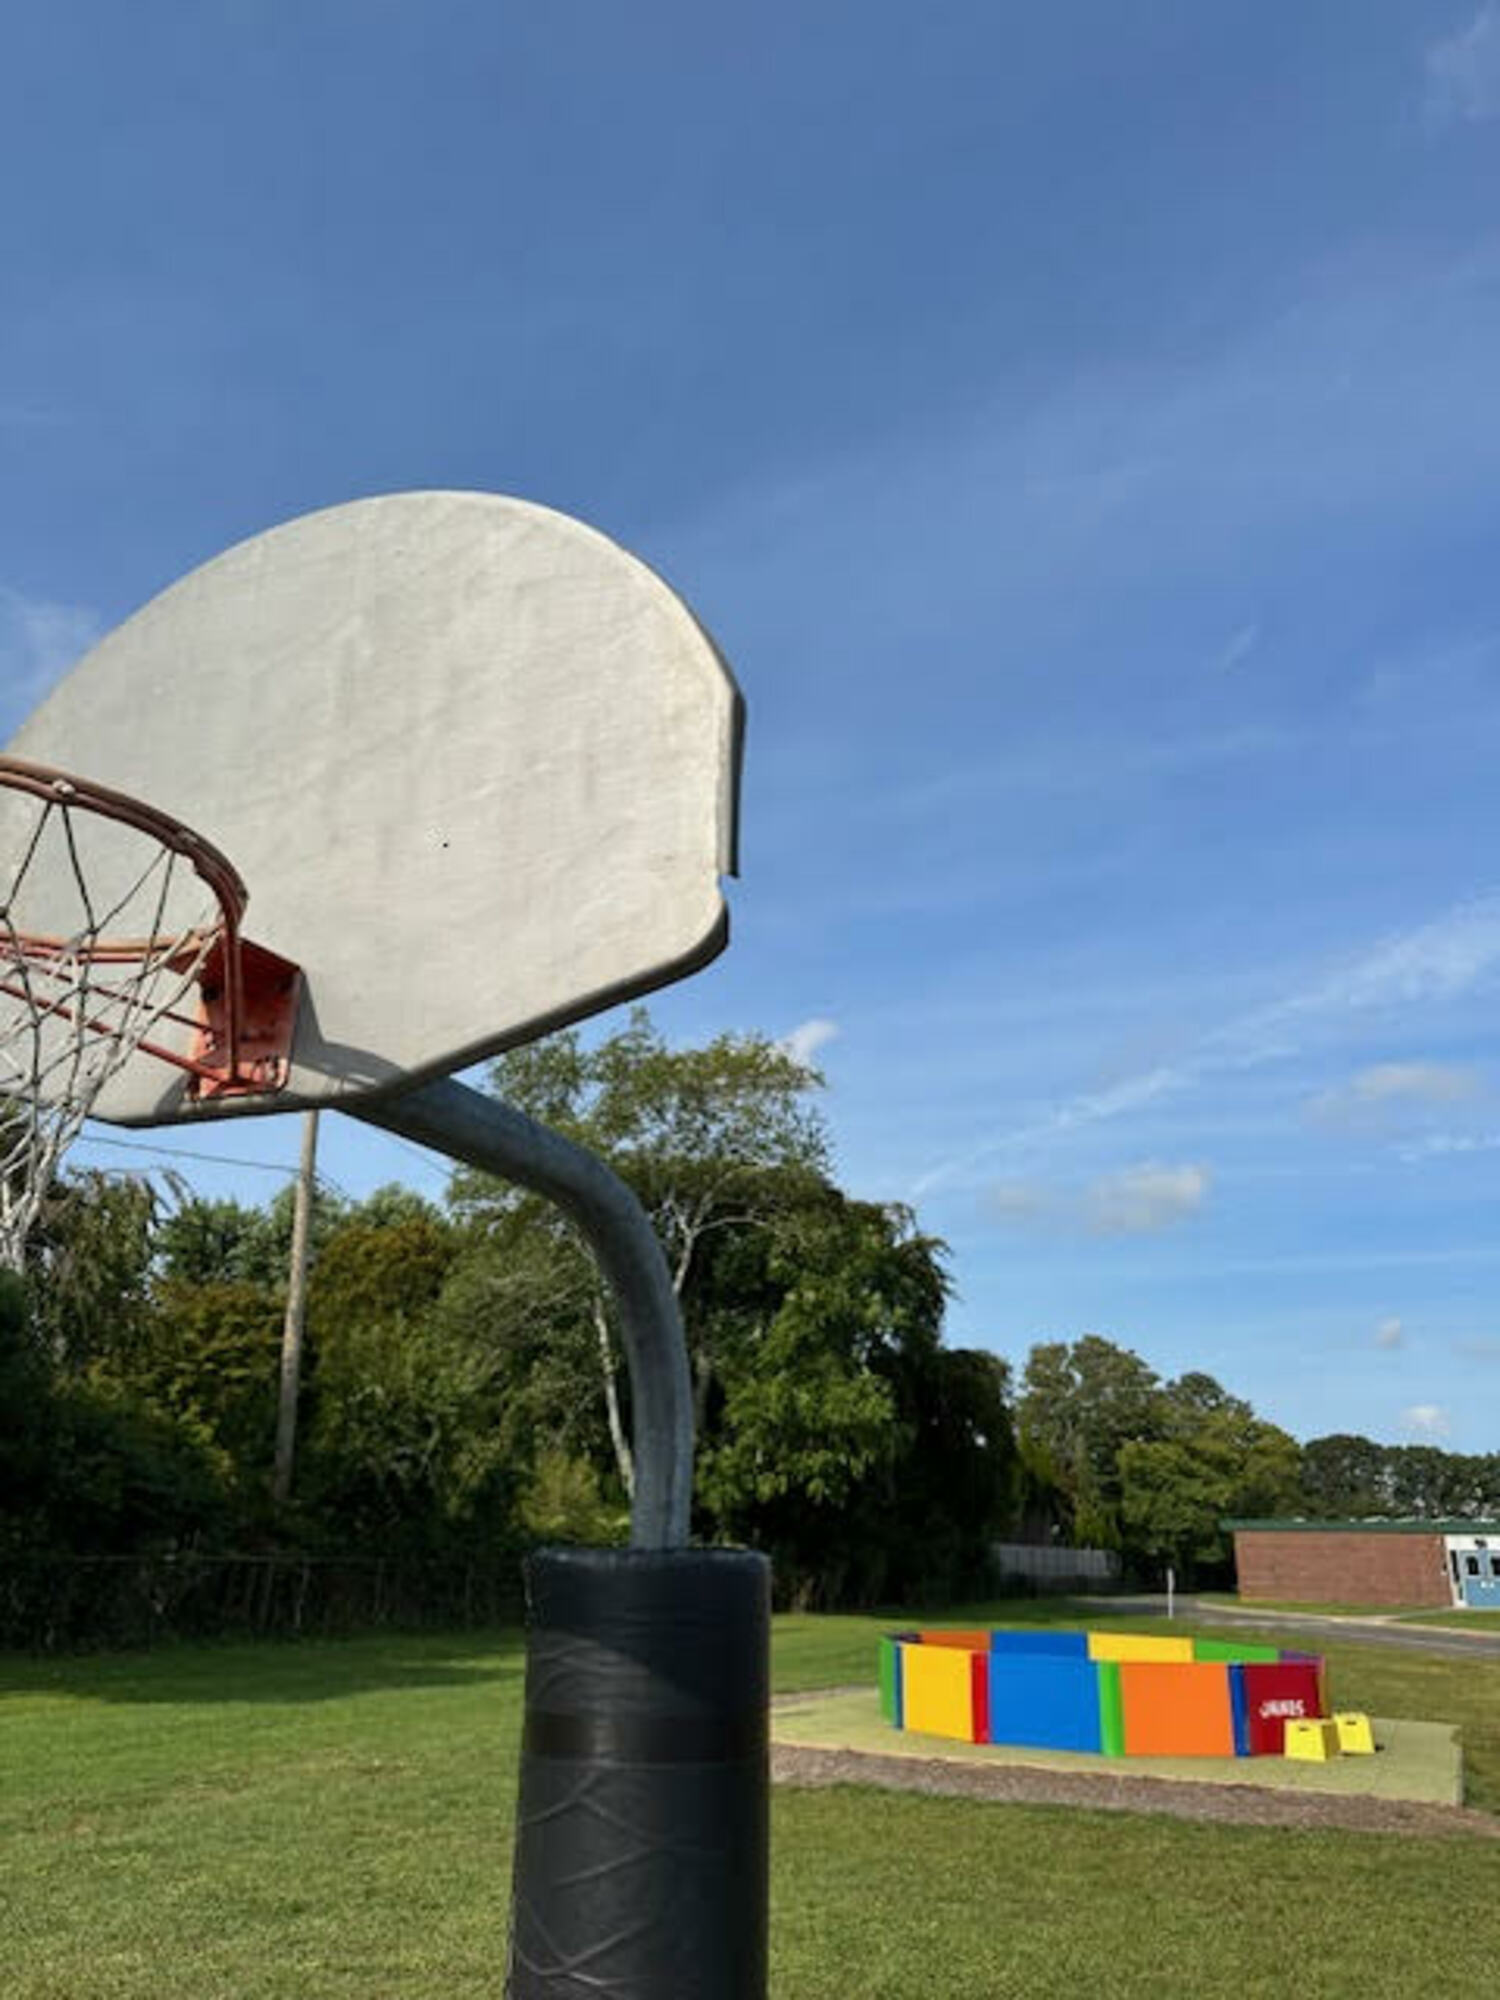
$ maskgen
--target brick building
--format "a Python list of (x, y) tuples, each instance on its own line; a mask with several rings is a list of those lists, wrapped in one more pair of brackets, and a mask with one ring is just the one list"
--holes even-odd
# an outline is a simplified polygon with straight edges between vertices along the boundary
[(1419, 1608), (1500, 1607), (1500, 1522), (1448, 1520), (1363, 1520), (1338, 1522), (1284, 1519), (1227, 1521), (1222, 1524), (1233, 1533), (1240, 1599), (1305, 1603), (1351, 1603)]

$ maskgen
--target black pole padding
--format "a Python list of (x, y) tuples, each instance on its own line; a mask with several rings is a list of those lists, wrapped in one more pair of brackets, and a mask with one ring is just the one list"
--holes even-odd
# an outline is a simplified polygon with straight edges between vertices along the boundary
[(550, 1549), (535, 1553), (527, 1564), (528, 1628), (525, 1719), (516, 1838), (508, 2000), (765, 2000), (767, 1972), (770, 1567), (765, 1557), (743, 1551)]

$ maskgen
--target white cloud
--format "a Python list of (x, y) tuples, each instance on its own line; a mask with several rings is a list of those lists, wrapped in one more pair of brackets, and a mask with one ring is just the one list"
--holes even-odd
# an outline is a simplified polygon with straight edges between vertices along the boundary
[(1403, 1344), (1404, 1334), (1403, 1322), (1398, 1316), (1391, 1316), (1382, 1320), (1375, 1330), (1374, 1343), (1378, 1349), (1389, 1351), (1400, 1348)]
[(1454, 1350), (1462, 1359), (1487, 1365), (1500, 1364), (1500, 1339), (1490, 1338), (1472, 1338), (1455, 1343)]
[(1014, 1180), (995, 1183), (985, 1193), (985, 1208), (991, 1218), (1004, 1224), (1026, 1225), (1045, 1220), (1056, 1210), (1056, 1197), (1040, 1185), (1026, 1181)]
[(1375, 1063), (1355, 1073), (1348, 1082), (1323, 1092), (1309, 1102), (1309, 1111), (1321, 1122), (1340, 1128), (1371, 1132), (1406, 1123), (1439, 1109), (1446, 1109), (1479, 1098), (1484, 1088), (1482, 1076), (1471, 1066), (1425, 1061)]
[[(997, 1153), (1055, 1140), (1076, 1130), (1132, 1112), (1208, 1080), (1296, 1056), (1318, 1032), (1338, 1027), (1348, 1014), (1409, 1011), (1454, 998), (1493, 983), (1500, 970), (1500, 894), (1489, 893), (1456, 905), (1434, 919), (1393, 935), (1285, 999), (1243, 1014), (1203, 1037), (1177, 1061), (1142, 1070), (1103, 1090), (1075, 1094), (1029, 1123), (1000, 1134), (919, 1176), (912, 1190), (918, 1198)], [(1376, 1091), (1426, 1073), (1429, 1086), (1442, 1065), (1378, 1065)]]
[(1395, 1099), (1409, 1099), (1427, 1103), (1448, 1104), (1473, 1096), (1480, 1087), (1479, 1075), (1470, 1067), (1429, 1062), (1374, 1064), (1356, 1075), (1350, 1087), (1354, 1095), (1364, 1102), (1385, 1102)]
[(1098, 1180), (1087, 1190), (1086, 1211), (1091, 1229), (1098, 1234), (1147, 1234), (1173, 1226), (1198, 1210), (1206, 1199), (1210, 1181), (1209, 1171), (1198, 1165), (1168, 1165), (1147, 1161)]
[(838, 1037), (841, 1031), (836, 1021), (823, 1017), (813, 1017), (792, 1029), (780, 1042), (782, 1049), (804, 1068), (813, 1068), (818, 1050)]
[(33, 598), (0, 583), (0, 686), (3, 690), (3, 734), (19, 723), (54, 682), (99, 636), (100, 620), (89, 608)]
[(1466, 900), (1426, 923), (1393, 935), (1277, 1011), (1289, 1016), (1407, 1005), (1451, 998), (1472, 988), (1500, 968), (1500, 897), (1492, 893)]
[(1446, 126), (1455, 123), (1480, 123), (1500, 116), (1500, 9), (1495, 0), (1486, 0), (1466, 27), (1430, 46), (1425, 57), (1427, 114), (1436, 126)]
[(1423, 1403), (1409, 1406), (1401, 1412), (1401, 1421), (1405, 1429), (1424, 1440), (1447, 1436), (1450, 1429), (1449, 1413), (1439, 1405)]
[(1103, 1176), (1083, 1186), (1052, 1186), (1038, 1180), (1016, 1178), (994, 1183), (984, 1193), (984, 1212), (994, 1223), (1019, 1229), (1099, 1235), (1156, 1234), (1196, 1213), (1207, 1197), (1211, 1177), (1207, 1168), (1193, 1164), (1173, 1165), (1152, 1161), (1140, 1163)]
[(1500, 1150), (1500, 1133), (1488, 1132), (1437, 1132), (1424, 1135), (1399, 1149), (1399, 1157), (1408, 1164), (1416, 1164), (1430, 1159)]
[(1213, 663), (1215, 670), (1222, 673), (1230, 673), (1247, 661), (1258, 647), (1260, 634), (1258, 624), (1252, 623), (1242, 627), (1234, 633), (1220, 650)]

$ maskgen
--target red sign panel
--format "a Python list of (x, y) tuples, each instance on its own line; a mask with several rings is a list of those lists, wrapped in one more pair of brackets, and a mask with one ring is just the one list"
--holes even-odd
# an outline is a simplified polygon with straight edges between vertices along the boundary
[(1318, 1661), (1246, 1664), (1242, 1670), (1246, 1700), (1249, 1754), (1283, 1754), (1285, 1724), (1288, 1719), (1319, 1716), (1324, 1712)]

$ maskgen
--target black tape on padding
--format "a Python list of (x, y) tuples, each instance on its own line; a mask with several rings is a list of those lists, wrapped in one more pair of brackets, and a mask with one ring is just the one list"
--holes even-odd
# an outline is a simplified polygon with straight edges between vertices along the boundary
[(533, 1710), (525, 1716), (524, 1751), (544, 1756), (609, 1764), (730, 1763), (767, 1754), (767, 1718), (763, 1713), (732, 1717), (618, 1717)]
[(763, 1557), (739, 1551), (546, 1550), (528, 1562), (527, 1680), (507, 2000), (766, 2000), (770, 1567)]

